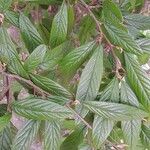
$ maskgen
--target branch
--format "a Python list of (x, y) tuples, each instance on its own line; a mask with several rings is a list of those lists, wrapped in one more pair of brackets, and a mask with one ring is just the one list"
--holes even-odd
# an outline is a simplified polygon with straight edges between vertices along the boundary
[(81, 117), (77, 112), (68, 105), (66, 105), (78, 118), (79, 119), (90, 129), (92, 129), (92, 126)]
[(45, 91), (37, 86), (31, 81), (23, 78), (17, 75), (11, 74), (4, 72), (0, 72), (0, 74), (10, 77), (14, 78), (14, 79), (22, 81), (29, 85), (38, 91), (45, 94), (50, 96), (51, 94)]
[(5, 88), (3, 90), (0, 94), (0, 101), (3, 99), (10, 88), (10, 85)]

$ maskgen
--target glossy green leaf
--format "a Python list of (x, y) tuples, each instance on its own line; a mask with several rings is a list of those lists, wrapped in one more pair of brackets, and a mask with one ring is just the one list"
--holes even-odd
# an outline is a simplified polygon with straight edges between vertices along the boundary
[(110, 42), (114, 45), (120, 47), (124, 50), (131, 53), (136, 54), (142, 54), (142, 50), (141, 49), (131, 36), (130, 34), (129, 36), (129, 33), (122, 29), (118, 28), (119, 27), (115, 25), (115, 26), (110, 23), (112, 22), (108, 23), (109, 22), (105, 23), (106, 24), (102, 25), (102, 29), (105, 34), (105, 35)]
[(35, 49), (35, 48), (41, 44), (45, 43), (43, 41), (43, 40), (35, 27), (31, 22), (28, 17), (27, 17), (22, 13), (20, 13), (19, 21), (19, 25), (21, 32), (21, 34), (26, 46), (30, 53), (31, 52)]
[(25, 117), (30, 119), (41, 120), (46, 120), (59, 119), (63, 119), (71, 116), (72, 114), (72, 113), (67, 107), (59, 105), (59, 104), (45, 100), (39, 99), (26, 99), (21, 101), (15, 102), (13, 104), (13, 110), (18, 114)]
[[(81, 103), (88, 100), (91, 101), (93, 101), (96, 97), (98, 93), (102, 77), (103, 73), (103, 48), (100, 44), (96, 49), (94, 53), (87, 64), (83, 70), (80, 80), (77, 90), (76, 97), (76, 99), (80, 101), (80, 103)], [(85, 117), (88, 111), (84, 109), (84, 108), (79, 105), (78, 107), (77, 105), (77, 110), (80, 115), (84, 117)]]
[(40, 64), (41, 64), (43, 60), (47, 49), (46, 45), (41, 45), (39, 46), (33, 51), (25, 62), (24, 64), (24, 68), (25, 68), (27, 72), (33, 72), (39, 65)]
[(6, 10), (11, 6), (12, 0), (0, 0), (0, 12), (2, 12)]
[(39, 75), (35, 75), (34, 73), (34, 75), (30, 74), (31, 79), (33, 82), (35, 84), (44, 90), (52, 94), (57, 95), (58, 95), (70, 98), (72, 97), (71, 93), (69, 92), (63, 87), (57, 83), (50, 79)]
[(132, 89), (135, 93), (137, 97), (139, 102), (148, 110), (149, 110), (150, 106), (150, 98), (149, 100), (150, 94), (150, 80), (148, 76), (141, 67), (138, 62), (134, 56), (130, 54), (126, 54), (125, 57), (126, 66), (127, 76), (128, 79)]
[(92, 136), (92, 137), (95, 148), (100, 148), (101, 146), (105, 141), (109, 135), (112, 130), (114, 125), (114, 121), (106, 119), (103, 118), (97, 115), (94, 117), (93, 127)]
[(65, 2), (63, 2), (61, 7), (59, 11), (54, 18), (52, 25), (50, 37), (50, 44), (52, 48), (53, 48), (59, 45), (65, 41), (66, 40), (68, 25), (68, 17), (67, 6)]
[(30, 147), (33, 141), (37, 135), (40, 124), (40, 122), (38, 121), (30, 120), (26, 122), (26, 123), (18, 132), (13, 143), (12, 150), (29, 150)]
[(11, 131), (9, 123), (0, 133), (0, 150), (11, 150), (12, 140), (12, 136)]
[(64, 140), (60, 148), (60, 150), (78, 150), (78, 147), (80, 143), (82, 143), (84, 136), (83, 131), (84, 133), (84, 127), (80, 126), (78, 126), (68, 137)]
[(124, 17), (126, 22), (128, 22), (126, 23), (140, 30), (145, 30), (150, 29), (150, 17), (148, 16), (144, 16), (140, 14), (132, 14), (128, 15)]
[(67, 55), (63, 58), (60, 64), (60, 68), (62, 73), (67, 76), (69, 76), (73, 75), (80, 66), (84, 63), (87, 58), (91, 53), (94, 49), (95, 45), (95, 42), (90, 42), (86, 44), (74, 49), (75, 50), (73, 50)]
[(98, 115), (107, 119), (110, 119), (116, 121), (120, 121), (136, 119), (142, 119), (144, 117), (148, 116), (148, 113), (143, 110), (139, 108), (124, 104), (115, 103), (109, 102), (103, 102), (91, 101), (87, 101), (88, 102), (84, 102), (83, 106), (84, 104), (85, 107), (86, 108)]
[(24, 69), (22, 64), (21, 63), (19, 59), (19, 57), (14, 44), (11, 40), (11, 39), (8, 34), (5, 28), (1, 27), (0, 28), (0, 36), (1, 34), (0, 39), (0, 60), (8, 65), (8, 70), (15, 74), (17, 74), (23, 77), (28, 78), (28, 75)]
[(0, 132), (5, 128), (10, 121), (11, 117), (11, 115), (9, 114), (7, 114), (1, 117), (0, 118)]
[(150, 128), (145, 125), (142, 125), (142, 130), (140, 135), (141, 139), (142, 142), (145, 148), (149, 149), (150, 147)]
[(60, 145), (61, 135), (61, 125), (59, 121), (47, 121), (45, 126), (44, 137), (44, 150), (58, 150)]
[(15, 13), (17, 12), (7, 10), (4, 14), (5, 17), (8, 22), (9, 22), (13, 25), (17, 27), (19, 27), (19, 17), (18, 13)]

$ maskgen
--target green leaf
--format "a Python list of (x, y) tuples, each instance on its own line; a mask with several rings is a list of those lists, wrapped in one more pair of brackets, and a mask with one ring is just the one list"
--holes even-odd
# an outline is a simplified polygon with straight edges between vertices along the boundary
[(18, 129), (14, 126), (12, 122), (10, 122), (10, 126), (12, 137), (13, 141), (18, 131)]
[[(81, 103), (88, 100), (93, 101), (97, 96), (99, 90), (102, 77), (103, 73), (103, 48), (100, 44), (96, 49), (94, 53), (87, 64), (86, 65), (82, 73), (79, 84), (77, 90), (76, 97), (77, 101), (78, 99)], [(85, 117), (88, 112), (87, 110), (86, 110), (82, 107), (77, 105), (77, 108), (78, 114), (79, 112), (82, 117)]]
[(150, 80), (148, 76), (141, 67), (136, 59), (133, 55), (129, 54), (125, 54), (126, 69), (127, 73), (127, 77), (131, 86), (132, 89), (135, 93), (137, 97), (139, 102), (148, 110), (149, 110), (150, 106), (150, 98), (149, 100), (150, 94)]
[(138, 107), (139, 105), (139, 103), (136, 96), (129, 86), (125, 81), (122, 81), (121, 84), (121, 94), (120, 95), (121, 103), (130, 104), (130, 105)]
[(0, 12), (2, 12), (6, 10), (11, 6), (12, 0), (0, 0)]
[(50, 96), (50, 98), (49, 96), (47, 100), (51, 101), (55, 103), (57, 103), (61, 105), (65, 105), (65, 104), (69, 103), (70, 99), (60, 96)]
[[(128, 25), (127, 24), (127, 28), (128, 30), (130, 35), (135, 39), (137, 39), (141, 37), (142, 35), (141, 31), (132, 26)], [(138, 43), (137, 42), (137, 44), (138, 44)]]
[(17, 74), (23, 77), (28, 78), (28, 75), (24, 69), (19, 59), (18, 54), (17, 52), (14, 44), (11, 40), (11, 39), (8, 34), (6, 29), (2, 27), (0, 27), (0, 36), (1, 34), (0, 39), (0, 60), (8, 65), (8, 70), (15, 74)]
[(10, 122), (11, 116), (10, 114), (7, 114), (1, 117), (0, 118), (0, 132), (4, 129), (9, 122)]
[(136, 148), (137, 143), (138, 145), (138, 141), (141, 129), (141, 120), (133, 120), (129, 121), (126, 121), (122, 122), (122, 130), (124, 135), (125, 141), (129, 146), (129, 149), (131, 150), (135, 150)]
[(7, 10), (4, 14), (5, 17), (7, 21), (11, 23), (13, 25), (17, 27), (19, 27), (19, 17), (18, 13), (11, 11)]
[(124, 17), (124, 18), (127, 24), (132, 26), (140, 30), (145, 30), (150, 29), (150, 17), (148, 16), (144, 16), (140, 14), (131, 14)]
[(144, 38), (140, 39), (136, 40), (136, 41), (141, 48), (145, 53), (150, 54), (150, 39)]
[(24, 64), (24, 68), (25, 68), (27, 72), (33, 72), (39, 65), (40, 64), (41, 64), (43, 60), (47, 49), (46, 45), (41, 45), (39, 46), (33, 51), (25, 62)]
[[(100, 148), (100, 147), (104, 142), (107, 138), (112, 130), (114, 125), (114, 121), (101, 117), (97, 115), (95, 115), (93, 124), (92, 137), (95, 148)], [(119, 82), (117, 78), (115, 77), (108, 85), (102, 93), (99, 101), (106, 101), (119, 102)]]
[(58, 150), (60, 145), (61, 135), (61, 125), (59, 121), (47, 121), (45, 126), (44, 137), (44, 150)]
[(53, 48), (59, 45), (65, 41), (66, 39), (67, 34), (68, 22), (68, 17), (67, 6), (65, 2), (63, 2), (61, 7), (59, 11), (54, 18), (53, 23), (52, 21), (52, 25), (50, 37), (50, 44), (52, 48)]
[(141, 139), (142, 142), (145, 147), (145, 148), (149, 149), (150, 147), (150, 128), (143, 124), (142, 126), (142, 130), (140, 135)]
[(115, 25), (115, 26), (110, 22), (111, 23), (105, 22), (106, 23), (102, 25), (102, 29), (105, 35), (110, 42), (114, 45), (120, 47), (127, 52), (129, 52), (135, 54), (142, 54), (142, 50), (141, 49), (134, 40), (131, 35), (128, 35), (130, 34), (126, 31), (122, 29), (118, 28), (119, 27)]
[(142, 7), (144, 3), (144, 0), (125, 0), (121, 2), (121, 8), (130, 13), (134, 11), (135, 12), (140, 12)]
[(95, 42), (90, 42), (86, 44), (74, 49), (75, 50), (73, 50), (61, 60), (60, 66), (61, 72), (64, 74), (62, 75), (68, 76), (72, 76), (80, 66), (84, 63), (87, 58), (91, 53), (94, 49), (95, 45)]
[(129, 0), (131, 4), (133, 10), (134, 9), (135, 9), (136, 4), (136, 0)]
[(119, 8), (113, 1), (109, 0), (104, 0), (103, 3), (103, 12), (105, 16), (105, 18), (110, 19), (119, 19), (117, 20), (122, 22), (123, 20), (122, 14)]
[(15, 102), (13, 104), (13, 110), (18, 114), (27, 118), (31, 119), (40, 120), (44, 120), (59, 119), (63, 119), (71, 116), (72, 114), (72, 113), (67, 107), (59, 105), (59, 104), (52, 102), (40, 99), (36, 99), (32, 98), (34, 99), (26, 99), (21, 101)]
[(12, 138), (11, 131), (9, 123), (0, 133), (0, 150), (11, 150), (12, 140)]
[[(138, 143), (139, 136), (141, 131), (141, 120), (133, 120), (129, 121), (124, 121), (121, 123), (122, 129), (126, 144), (130, 145), (129, 146), (129, 149), (131, 150), (135, 150)], [(139, 103), (136, 96), (128, 85), (125, 81), (122, 81), (121, 84), (121, 92), (120, 96), (122, 98), (120, 98), (122, 103), (124, 103), (132, 105), (138, 107), (139, 105)]]
[(64, 140), (60, 148), (60, 150), (78, 150), (78, 147), (80, 143), (82, 143), (84, 137), (83, 130), (84, 132), (84, 127), (80, 126), (78, 126), (68, 137)]
[(27, 17), (22, 13), (20, 13), (19, 22), (19, 24), (21, 32), (22, 37), (26, 45), (26, 46), (30, 53), (31, 52), (35, 49), (35, 48), (41, 44), (45, 43), (43, 41), (43, 40), (35, 27), (31, 22), (28, 17)]
[(100, 101), (119, 102), (119, 82), (117, 78), (115, 76), (114, 78), (108, 85), (104, 90), (101, 95), (100, 100)]
[(30, 74), (31, 79), (33, 82), (35, 84), (44, 90), (52, 94), (62, 96), (69, 98), (73, 97), (72, 96), (70, 92), (69, 92), (63, 87), (57, 83), (50, 79), (39, 75), (35, 75), (34, 73), (34, 75)]
[(86, 16), (81, 20), (79, 34), (80, 43), (83, 44), (87, 41), (90, 40), (91, 37), (95, 31), (96, 26), (94, 20), (93, 22), (93, 18), (90, 16), (88, 15)]
[(39, 66), (43, 69), (49, 70), (54, 68), (59, 62), (63, 57), (64, 55), (67, 44), (68, 43), (64, 43), (60, 45), (51, 50), (48, 50), (46, 53), (42, 63), (42, 64)]
[(29, 150), (32, 143), (38, 132), (39, 126), (40, 126), (40, 122), (38, 121), (30, 120), (26, 122), (26, 123), (18, 132), (13, 143), (12, 150)]
[(83, 105), (88, 109), (98, 115), (107, 119), (110, 119), (116, 121), (120, 121), (136, 119), (142, 119), (144, 117), (148, 116), (149, 114), (143, 110), (139, 108), (128, 105), (116, 103), (108, 102), (103, 102), (91, 101), (87, 101), (86, 103), (85, 101)]
[(93, 127), (92, 135), (93, 141), (95, 148), (100, 148), (100, 147), (104, 142), (107, 138), (112, 130), (114, 125), (114, 121), (100, 117), (101, 116), (96, 115), (94, 118)]
[(74, 6), (70, 4), (69, 6), (68, 4), (68, 34), (70, 34), (72, 30), (75, 23), (75, 17)]
[(139, 56), (138, 57), (138, 62), (141, 64), (139, 65), (147, 64), (149, 60), (150, 56), (149, 54), (144, 53), (143, 55)]
[(7, 111), (7, 104), (0, 104), (0, 118), (1, 116), (2, 118), (3, 114), (4, 116)]

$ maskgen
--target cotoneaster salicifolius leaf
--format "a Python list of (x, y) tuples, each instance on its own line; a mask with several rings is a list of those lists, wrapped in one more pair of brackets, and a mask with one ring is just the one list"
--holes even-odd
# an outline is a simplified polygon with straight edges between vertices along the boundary
[(138, 62), (136, 58), (136, 56), (129, 54), (125, 54), (126, 69), (127, 73), (127, 77), (131, 86), (132, 89), (135, 93), (137, 97), (139, 102), (145, 107), (145, 109), (149, 110), (150, 106), (150, 98), (149, 100), (150, 94), (150, 80), (148, 76), (141, 67)]
[(67, 7), (66, 2), (63, 2), (61, 7), (60, 8), (60, 9), (54, 18), (52, 24), (51, 32), (50, 37), (50, 44), (52, 48), (53, 48), (57, 46), (65, 41), (67, 35), (68, 23), (68, 11)]
[(25, 117), (30, 119), (41, 120), (47, 120), (60, 119), (64, 119), (72, 116), (72, 112), (65, 106), (62, 106), (56, 103), (45, 100), (33, 98), (31, 99), (27, 99), (16, 102), (13, 103), (13, 110), (18, 114)]
[(27, 150), (31, 147), (30, 146), (35, 139), (35, 138), (37, 135), (40, 124), (40, 122), (38, 121), (32, 120), (28, 120), (30, 121), (27, 121), (25, 125), (19, 130), (14, 140), (12, 150)]
[(83, 70), (80, 80), (77, 90), (76, 99), (80, 101), (81, 105), (78, 105), (76, 109), (79, 114), (84, 117), (85, 117), (88, 112), (88, 111), (83, 108), (82, 103), (85, 101), (89, 100), (93, 101), (96, 97), (97, 96), (101, 81), (103, 73), (103, 47), (100, 45), (98, 45), (89, 61), (88, 62)]
[[(122, 121), (121, 126), (122, 126), (122, 130), (124, 135), (125, 141), (129, 146), (130, 149), (132, 150), (136, 149), (136, 147), (138, 143), (140, 133), (141, 129), (141, 120), (139, 119), (140, 120), (136, 119), (138, 120), (134, 119), (136, 120), (126, 121)], [(121, 84), (121, 93), (120, 98), (122, 103), (124, 103), (129, 104), (134, 106), (139, 107), (139, 103), (136, 96), (135, 95), (129, 86), (125, 81), (122, 81)]]
[[(92, 137), (95, 148), (100, 148), (101, 146), (105, 141), (111, 132), (115, 124), (116, 123), (112, 120), (107, 119), (103, 117), (96, 115), (95, 114), (94, 118), (92, 134)], [(104, 101), (119, 102), (119, 82), (117, 78), (115, 76), (114, 78), (108, 85), (104, 90), (102, 93), (100, 98), (99, 101)]]
[[(149, 100), (150, 94), (149, 70), (144, 71), (141, 65), (147, 63), (150, 54), (148, 29), (150, 29), (150, 17), (142, 15), (141, 11), (143, 0), (116, 1), (110, 0), (103, 0), (100, 4), (98, 1), (80, 0), (22, 0), (17, 2), (12, 0), (0, 0), (0, 84), (2, 88), (0, 88), (0, 150), (27, 150), (32, 149), (33, 144), (39, 140), (43, 150), (71, 150), (112, 149), (119, 146), (125, 146), (125, 149), (135, 150), (136, 149), (149, 149), (150, 145), (150, 138), (149, 134), (150, 128), (149, 120), (150, 112)], [(25, 117), (23, 126), (17, 131), (18, 125), (14, 120), (14, 112), (20, 117)], [(24, 89), (28, 94), (26, 99), (20, 100), (24, 95)], [(116, 70), (118, 69), (121, 78), (117, 79)], [(124, 143), (118, 145), (123, 138)], [(3, 105), (3, 96), (6, 101)], [(17, 41), (13, 39), (17, 37)], [(119, 69), (120, 65), (123, 69)]]
[(31, 22), (28, 17), (27, 17), (22, 13), (20, 13), (19, 20), (19, 27), (21, 32), (22, 38), (24, 41), (26, 46), (30, 53), (31, 52), (35, 49), (35, 48), (41, 44), (45, 43), (44, 42), (37, 30)]

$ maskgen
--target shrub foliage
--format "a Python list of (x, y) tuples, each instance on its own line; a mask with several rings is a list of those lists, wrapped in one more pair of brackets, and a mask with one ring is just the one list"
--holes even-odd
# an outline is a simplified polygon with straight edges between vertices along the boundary
[[(139, 150), (150, 149), (150, 77), (142, 65), (146, 63), (150, 57), (150, 41), (148, 33), (150, 29), (150, 17), (142, 15), (141, 10), (145, 0), (91, 0), (24, 0), (0, 0), (0, 73), (3, 78), (3, 87), (0, 96), (0, 100), (6, 98), (7, 104), (0, 104), (0, 150), (29, 150), (33, 142), (40, 141), (43, 150), (77, 150), (120, 149)], [(18, 130), (13, 124), (11, 119), (14, 113), (25, 119), (25, 123), (22, 128)], [(21, 89), (25, 89), (29, 95), (21, 97)]]

